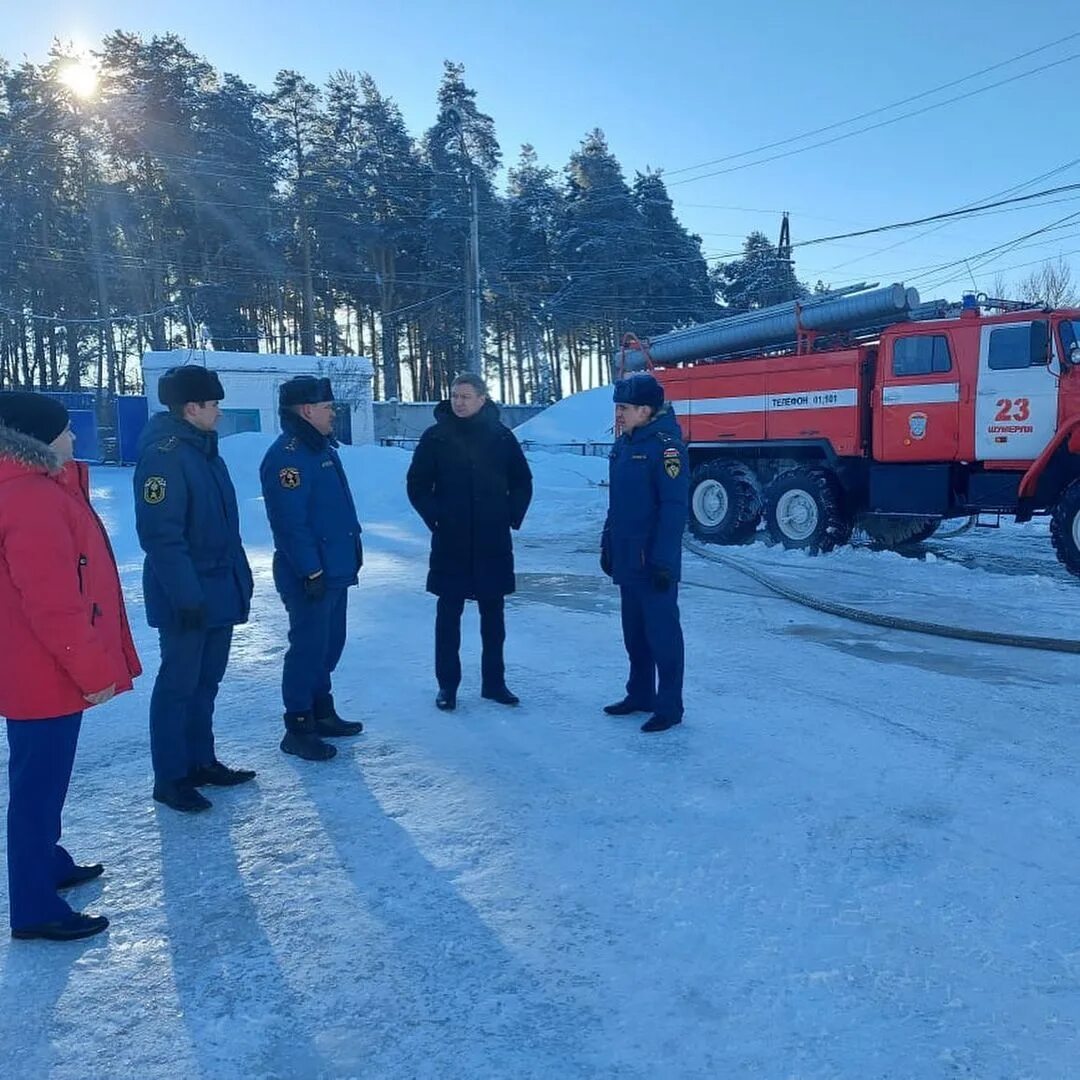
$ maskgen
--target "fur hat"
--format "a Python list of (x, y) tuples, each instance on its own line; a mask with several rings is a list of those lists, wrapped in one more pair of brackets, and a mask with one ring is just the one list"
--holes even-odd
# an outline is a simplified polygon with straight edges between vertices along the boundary
[(334, 400), (331, 384), (329, 378), (321, 378), (309, 375), (299, 375), (281, 384), (279, 388), (279, 408), (286, 408), (297, 405), (330, 402)]
[(658, 411), (664, 404), (665, 397), (662, 385), (650, 373), (637, 373), (614, 382), (613, 402), (642, 406), (649, 406)]
[(69, 415), (67, 408), (59, 401), (42, 393), (18, 391), (0, 392), (0, 424), (46, 444), (50, 444), (68, 427)]
[(216, 373), (200, 365), (188, 364), (171, 368), (162, 374), (158, 383), (158, 397), (160, 402), (167, 407), (182, 406), (191, 402), (222, 401), (225, 395), (223, 387)]

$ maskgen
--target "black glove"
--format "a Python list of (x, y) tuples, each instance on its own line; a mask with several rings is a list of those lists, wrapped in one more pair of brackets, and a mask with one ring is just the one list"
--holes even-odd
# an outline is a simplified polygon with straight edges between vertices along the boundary
[(670, 572), (666, 569), (662, 568), (653, 568), (651, 572), (651, 576), (653, 587), (658, 591), (666, 591), (671, 587), (672, 579)]
[(303, 587), (305, 595), (308, 601), (313, 602), (319, 602), (325, 597), (326, 591), (325, 575), (320, 571), (317, 575), (309, 577), (304, 580)]
[(179, 629), (186, 632), (198, 631), (204, 629), (206, 622), (206, 614), (204, 606), (200, 605), (195, 607), (185, 607), (179, 608), (177, 613), (178, 617)]

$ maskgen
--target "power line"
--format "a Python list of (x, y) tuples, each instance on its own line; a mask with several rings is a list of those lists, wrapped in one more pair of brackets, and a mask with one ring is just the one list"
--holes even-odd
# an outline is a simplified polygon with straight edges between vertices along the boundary
[(888, 126), (896, 123), (972, 97), (1028, 77), (1043, 73), (1053, 68), (1080, 58), (1080, 53), (1075, 53), (1066, 57), (976, 89), (868, 126), (802, 147), (772, 155), (749, 162), (675, 181), (667, 186), (677, 186), (742, 170), (771, 162), (837, 143), (861, 134)]
[(836, 122), (748, 150), (666, 172), (666, 176), (674, 176), (749, 156), (828, 132), (914, 102), (959, 85), (1080, 37), (1080, 30), (990, 66), (922, 92)]

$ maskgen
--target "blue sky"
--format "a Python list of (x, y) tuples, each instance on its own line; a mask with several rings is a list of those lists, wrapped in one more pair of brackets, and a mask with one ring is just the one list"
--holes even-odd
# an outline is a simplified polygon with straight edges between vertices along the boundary
[[(291, 66), (318, 82), (337, 69), (367, 70), (400, 105), (414, 135), (430, 125), (444, 57), (463, 62), (481, 108), (493, 116), (508, 163), (528, 140), (544, 162), (560, 168), (588, 129), (600, 126), (627, 171), (663, 166), (683, 222), (703, 236), (706, 253), (718, 256), (736, 249), (747, 232), (758, 227), (775, 239), (781, 209), (791, 210), (794, 241), (951, 210), (1008, 191), (1080, 157), (1074, 100), (1080, 76), (1080, 5), (1062, 0), (952, 2), (884, 6), (851, 0), (821, 0), (809, 14), (806, 4), (558, 0), (535, 3), (417, 0), (307, 0), (303, 2), (196, 0), (165, 4), (151, 0), (38, 0), (5, 12), (0, 53), (10, 61), (43, 59), (53, 36), (93, 45), (111, 29), (177, 33), (215, 65), (266, 89), (279, 68)], [(906, 280), (924, 294), (954, 297), (973, 284), (966, 266), (935, 270), (1080, 212), (1080, 191), (1057, 196), (1060, 201), (963, 220), (921, 236), (925, 229), (812, 246), (795, 253), (798, 274), (809, 281)], [(1052, 47), (934, 95), (756, 156), (786, 153), (1034, 70), (1033, 75), (840, 141), (748, 168), (754, 154), (713, 166), (725, 174), (696, 180), (703, 170), (676, 172), (869, 112), (1052, 43)], [(1080, 271), (1080, 216), (996, 256), (968, 261), (977, 286), (989, 290), (997, 273), (1011, 280), (1061, 253)], [(1080, 182), (1080, 163), (1015, 192)]]

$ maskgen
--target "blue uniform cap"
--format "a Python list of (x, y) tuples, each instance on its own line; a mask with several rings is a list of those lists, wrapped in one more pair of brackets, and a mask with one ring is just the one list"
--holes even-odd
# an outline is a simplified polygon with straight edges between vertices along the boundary
[(646, 373), (637, 373), (616, 381), (614, 385), (613, 399), (615, 403), (619, 403), (651, 407), (657, 411), (663, 406), (665, 398), (663, 388), (653, 375)]
[(329, 378), (321, 378), (309, 375), (300, 375), (292, 378), (280, 385), (279, 392), (279, 406), (283, 408), (304, 404), (318, 404), (335, 400)]

